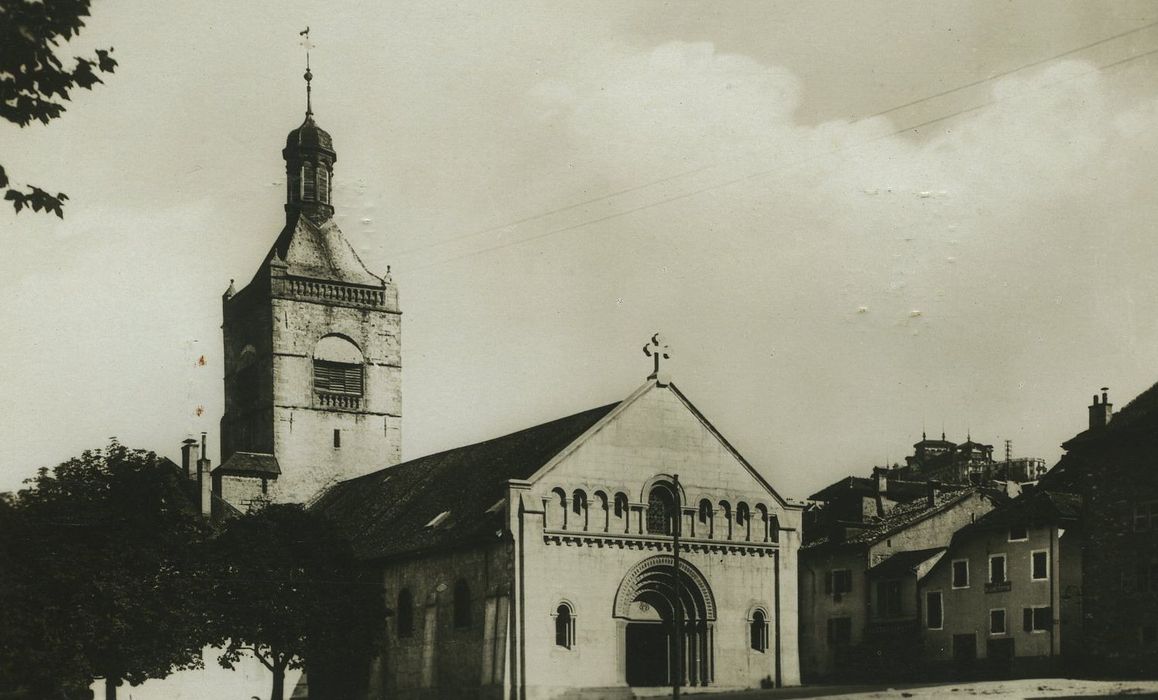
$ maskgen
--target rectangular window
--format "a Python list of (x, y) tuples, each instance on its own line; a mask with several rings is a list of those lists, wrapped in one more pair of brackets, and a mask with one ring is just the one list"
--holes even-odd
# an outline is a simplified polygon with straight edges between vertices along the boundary
[(886, 618), (899, 617), (902, 613), (902, 585), (900, 580), (886, 580), (878, 582), (876, 587), (877, 595), (877, 617)]
[(826, 577), (826, 586), (825, 590), (826, 594), (836, 595), (840, 595), (851, 592), (852, 588), (852, 572), (848, 569), (837, 569), (829, 572)]
[(340, 429), (333, 429), (333, 448), (341, 448), (341, 433)]
[(827, 619), (827, 637), (829, 645), (833, 647), (846, 647), (851, 645), (851, 618), (847, 617), (839, 617)]
[(1047, 580), (1049, 577), (1049, 572), (1048, 551), (1044, 550), (1039, 550), (1031, 553), (1031, 579), (1036, 581), (1039, 580)]
[(1052, 625), (1052, 609), (1048, 606), (1041, 606), (1037, 607), (1028, 607), (1023, 609), (1023, 629), (1028, 632), (1044, 632), (1049, 630)]
[(997, 554), (989, 556), (989, 583), (1002, 583), (1006, 581), (1006, 556), (1003, 554)]
[(1009, 537), (1009, 541), (1024, 541), (1028, 539), (1028, 532), (1025, 525), (1015, 525), (1010, 527)]
[(994, 609), (990, 611), (990, 635), (1003, 635), (1007, 633), (1006, 620), (1006, 613), (1005, 609)]
[(302, 200), (311, 201), (315, 200), (316, 194), (316, 183), (314, 177), (314, 169), (312, 165), (308, 164), (304, 164), (302, 168)]
[(938, 630), (943, 629), (943, 606), (942, 595), (940, 591), (931, 591), (926, 593), (926, 625), (929, 630)]
[(969, 588), (969, 562), (966, 558), (961, 560), (954, 560), (952, 563), (952, 588), (956, 589)]

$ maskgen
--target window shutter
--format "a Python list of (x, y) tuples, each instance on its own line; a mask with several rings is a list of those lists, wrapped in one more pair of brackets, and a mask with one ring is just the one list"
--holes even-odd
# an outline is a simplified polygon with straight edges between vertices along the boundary
[(1052, 611), (1052, 607), (1046, 608), (1042, 611), (1043, 622), (1042, 629), (1048, 630), (1052, 627), (1053, 621)]
[(1032, 608), (1023, 608), (1023, 627), (1024, 631), (1031, 632), (1033, 631), (1033, 612)]
[[(833, 582), (834, 576), (832, 571), (828, 571), (826, 574), (825, 583), (825, 593), (829, 594), (833, 593)], [(830, 633), (831, 635), (831, 628)]]

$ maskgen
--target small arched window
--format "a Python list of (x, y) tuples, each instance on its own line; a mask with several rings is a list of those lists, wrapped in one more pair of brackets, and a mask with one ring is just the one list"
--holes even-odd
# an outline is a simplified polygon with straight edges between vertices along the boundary
[(746, 540), (750, 540), (751, 522), (749, 507), (746, 503), (742, 502), (738, 504), (736, 511), (736, 525), (740, 528), (740, 532)]
[(712, 531), (713, 509), (711, 503), (708, 499), (703, 499), (699, 502), (698, 509), (698, 519), (702, 529), (700, 536), (705, 537), (712, 537)]
[(315, 392), (325, 395), (340, 395), (344, 397), (360, 397), (363, 393), (363, 365), (364, 361), (361, 351), (350, 341), (340, 336), (330, 335), (322, 338), (315, 347), (313, 363)]
[(470, 628), (472, 615), (470, 592), (469, 586), (465, 580), (459, 579), (455, 584), (453, 596), (453, 623), (456, 628)]
[(749, 625), (750, 641), (750, 648), (755, 651), (763, 653), (768, 649), (768, 625), (766, 613), (761, 609), (757, 608), (752, 614)]
[(605, 532), (609, 530), (610, 520), (609, 521), (610, 509), (610, 505), (608, 497), (606, 493), (602, 491), (596, 491), (594, 494), (594, 499), (596, 506), (596, 528)]
[(575, 618), (572, 610), (569, 604), (565, 603), (560, 603), (557, 608), (554, 615), (555, 633), (555, 644), (560, 647), (570, 649), (574, 646), (575, 640)]
[(616, 525), (615, 532), (626, 532), (630, 526), (628, 515), (628, 500), (626, 494), (619, 492), (614, 495), (613, 510)]
[(732, 511), (730, 503), (727, 501), (721, 501), (719, 505), (719, 511), (723, 518), (722, 536), (727, 539), (731, 539), (732, 533)]
[(768, 538), (770, 542), (779, 542), (780, 524), (776, 515), (769, 516), (768, 533)]
[(576, 489), (572, 495), (572, 511), (575, 515), (575, 528), (586, 530), (587, 528), (588, 502), (586, 493), (580, 489)]
[(648, 496), (647, 519), (647, 532), (651, 534), (672, 534), (672, 520), (674, 516), (675, 502), (670, 488), (665, 483), (653, 487)]
[(754, 517), (755, 521), (756, 541), (768, 541), (768, 514), (766, 506), (758, 503), (755, 507), (755, 513)]
[(397, 633), (399, 637), (409, 637), (413, 634), (414, 628), (414, 621), (413, 598), (409, 588), (404, 588), (398, 593), (397, 610)]

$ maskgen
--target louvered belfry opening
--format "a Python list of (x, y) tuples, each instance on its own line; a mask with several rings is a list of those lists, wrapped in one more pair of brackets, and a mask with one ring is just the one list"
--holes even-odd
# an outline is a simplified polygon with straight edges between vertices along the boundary
[(340, 394), (350, 396), (363, 396), (363, 367), (359, 364), (352, 364), (314, 359), (314, 385), (316, 392)]

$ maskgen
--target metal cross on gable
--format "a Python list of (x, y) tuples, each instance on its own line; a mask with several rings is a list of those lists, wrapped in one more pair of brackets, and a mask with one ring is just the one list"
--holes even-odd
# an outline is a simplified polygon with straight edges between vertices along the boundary
[(645, 355), (653, 359), (653, 372), (647, 379), (660, 379), (662, 383), (666, 383), (666, 372), (661, 375), (661, 369), (662, 361), (670, 358), (670, 347), (659, 332), (652, 336), (650, 340), (643, 348)]

